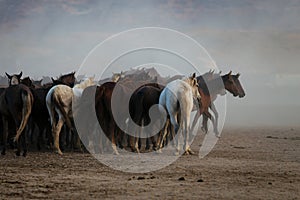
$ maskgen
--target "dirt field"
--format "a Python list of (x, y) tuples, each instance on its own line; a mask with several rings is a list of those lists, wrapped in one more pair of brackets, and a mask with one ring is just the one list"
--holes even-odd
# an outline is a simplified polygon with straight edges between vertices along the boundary
[[(300, 195), (300, 128), (271, 128), (236, 128), (223, 130), (222, 137), (209, 155), (202, 159), (195, 155), (183, 156), (173, 164), (161, 170), (144, 174), (130, 174), (113, 170), (100, 163), (89, 154), (77, 153), (65, 153), (62, 157), (52, 153), (29, 152), (28, 158), (16, 158), (11, 150), (4, 156), (0, 156), (0, 199), (32, 199), (76, 199), (112, 199), (223, 199), (299, 199)], [(196, 153), (199, 149), (200, 141), (194, 141), (193, 149)]]

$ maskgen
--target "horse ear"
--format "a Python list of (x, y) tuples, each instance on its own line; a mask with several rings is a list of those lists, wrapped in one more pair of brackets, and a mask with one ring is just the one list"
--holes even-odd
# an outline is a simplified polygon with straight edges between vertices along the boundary
[(214, 73), (216, 71), (214, 70), (213, 69), (211, 73)]
[(239, 78), (240, 74), (241, 73), (237, 73), (236, 77)]
[(231, 75), (232, 71), (231, 71), (227, 74), (230, 75)]
[(223, 72), (220, 70), (219, 73), (220, 74)]
[(192, 78), (195, 78), (196, 77), (196, 73), (193, 73)]
[(51, 77), (52, 82), (54, 83), (55, 81), (53, 77)]
[(18, 76), (19, 80), (22, 76), (22, 70)]
[(9, 75), (9, 74), (5, 72), (5, 73), (9, 80), (10, 79), (13, 77)]

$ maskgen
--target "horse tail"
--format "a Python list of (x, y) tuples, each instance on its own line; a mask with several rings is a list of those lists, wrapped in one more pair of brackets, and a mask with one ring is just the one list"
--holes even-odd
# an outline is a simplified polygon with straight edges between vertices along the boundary
[(55, 102), (58, 109), (61, 113), (65, 119), (66, 125), (67, 123), (68, 128), (72, 130), (72, 127), (71, 122), (68, 115), (65, 110), (64, 107), (66, 106), (63, 101), (60, 95), (55, 96), (57, 97), (57, 101), (54, 100), (54, 94), (52, 97), (53, 102)]
[(32, 109), (33, 102), (33, 98), (32, 93), (28, 90), (22, 90), (21, 95), (22, 100), (23, 104), (22, 113), (22, 118), (21, 123), (17, 131), (16, 135), (14, 139), (14, 141), (18, 141), (18, 139), (26, 126), (30, 116)]

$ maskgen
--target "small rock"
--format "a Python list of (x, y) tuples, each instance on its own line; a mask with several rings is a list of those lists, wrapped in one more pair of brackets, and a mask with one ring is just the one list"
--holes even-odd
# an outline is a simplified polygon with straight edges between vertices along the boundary
[(185, 178), (183, 177), (181, 177), (177, 180), (181, 181), (185, 181)]
[(204, 182), (203, 179), (198, 179), (197, 182)]
[(269, 185), (272, 185), (272, 182), (268, 182)]
[(138, 180), (144, 180), (146, 178), (141, 176), (136, 179)]

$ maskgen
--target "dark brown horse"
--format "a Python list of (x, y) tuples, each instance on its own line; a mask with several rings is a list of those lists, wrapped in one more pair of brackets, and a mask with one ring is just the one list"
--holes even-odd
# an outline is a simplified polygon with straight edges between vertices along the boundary
[(97, 118), (102, 130), (107, 137), (111, 142), (111, 146), (115, 154), (119, 154), (117, 148), (115, 134), (115, 129), (117, 129), (118, 128), (113, 116), (111, 109), (111, 100), (113, 91), (117, 83), (113, 82), (107, 82), (96, 88), (95, 102), (95, 106)]
[[(20, 79), (22, 75), (22, 71), (19, 75), (10, 75), (6, 73), (9, 80), (9, 87), (5, 89), (0, 98), (0, 112), (2, 116), (3, 126), (3, 141), (4, 145), (3, 146), (2, 155), (5, 155), (7, 143), (8, 131), (8, 122), (12, 119), (17, 128), (16, 135), (14, 140), (19, 144), (17, 145), (18, 149), (17, 150), (16, 155), (19, 156), (21, 151), (21, 144), (22, 141), (23, 151), (23, 156), (27, 156), (27, 150), (26, 137), (23, 133), (32, 110), (33, 98), (32, 94), (29, 88), (23, 84), (20, 84)], [(21, 137), (21, 141), (21, 142), (17, 140)]]
[[(160, 94), (164, 87), (164, 86), (160, 85), (156, 83), (149, 83), (140, 87), (134, 92), (130, 98), (129, 104), (129, 108), (130, 116), (131, 116), (134, 123), (141, 127), (143, 126), (147, 126), (150, 122), (149, 109), (154, 105), (159, 103), (159, 98)], [(133, 134), (137, 136), (135, 137), (130, 136), (130, 143), (129, 145), (132, 151), (138, 152), (141, 147), (141, 138), (138, 138), (139, 134), (137, 133), (141, 131), (142, 130), (133, 130), (136, 132)], [(150, 144), (149, 139), (151, 140), (153, 146), (153, 150), (157, 150), (157, 141), (155, 140), (155, 136), (151, 136), (150, 138), (146, 138), (146, 145), (145, 149), (147, 150), (150, 148)], [(137, 142), (137, 140), (138, 142), (139, 141), (140, 143), (139, 147)]]

